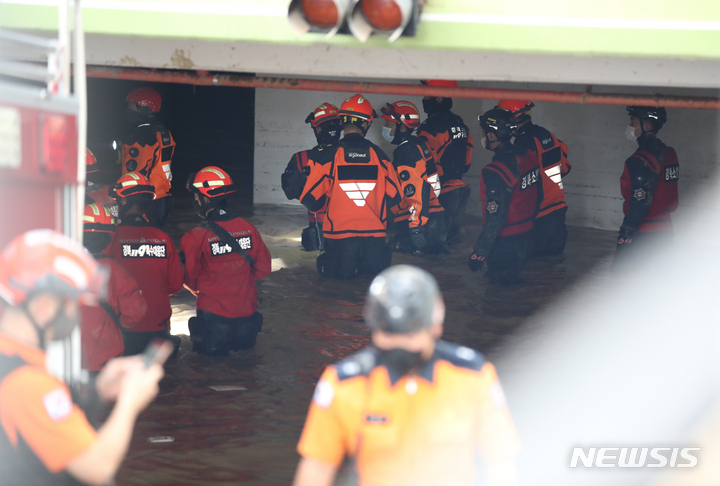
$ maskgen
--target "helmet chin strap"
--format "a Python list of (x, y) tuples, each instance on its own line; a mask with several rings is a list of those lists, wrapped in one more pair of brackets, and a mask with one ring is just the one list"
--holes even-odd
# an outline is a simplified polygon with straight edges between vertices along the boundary
[(20, 306), (25, 314), (28, 320), (34, 328), (36, 332), (38, 339), (39, 347), (45, 350), (46, 340), (46, 333), (48, 328), (51, 327), (54, 322), (58, 320), (60, 315), (63, 311), (63, 305), (58, 306), (58, 309), (55, 315), (48, 324), (45, 328), (40, 327), (36, 320), (30, 311), (28, 305), (27, 301)]

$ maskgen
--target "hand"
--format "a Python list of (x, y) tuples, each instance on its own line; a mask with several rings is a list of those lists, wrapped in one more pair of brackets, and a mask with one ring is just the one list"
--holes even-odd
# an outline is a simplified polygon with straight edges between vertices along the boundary
[(96, 382), (96, 387), (98, 394), (103, 401), (111, 401), (116, 400), (120, 392), (123, 380), (128, 371), (142, 365), (142, 361), (141, 356), (132, 356), (130, 357), (116, 358), (109, 361), (98, 375)]
[(138, 414), (148, 406), (152, 402), (159, 392), (159, 381), (163, 378), (164, 372), (162, 365), (156, 363), (147, 368), (141, 362), (127, 371), (122, 382), (121, 388), (117, 400), (119, 406), (127, 407), (134, 412)]
[(632, 243), (632, 238), (627, 238), (620, 236), (618, 239), (618, 245)]
[(486, 257), (478, 255), (475, 251), (470, 256), (468, 262), (468, 266), (472, 272), (476, 272), (482, 269)]
[(410, 238), (412, 242), (416, 249), (420, 250), (424, 248), (428, 245), (427, 241), (424, 236), (424, 229), (421, 227), (417, 227), (409, 229)]

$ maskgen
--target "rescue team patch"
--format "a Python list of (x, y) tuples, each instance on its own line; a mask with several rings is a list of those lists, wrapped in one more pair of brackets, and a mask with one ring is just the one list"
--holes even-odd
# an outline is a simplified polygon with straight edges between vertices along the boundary
[(548, 148), (553, 146), (554, 144), (553, 138), (551, 137), (549, 137), (541, 140), (541, 144), (543, 148)]
[(451, 127), (449, 131), (453, 140), (458, 139), (467, 139), (468, 137), (467, 131), (464, 127), (460, 126), (456, 126), (458, 127)]
[(404, 193), (406, 197), (411, 197), (415, 194), (416, 190), (414, 185), (412, 184), (408, 184), (404, 189)]
[(385, 415), (373, 414), (367, 414), (365, 417), (365, 422), (371, 424), (384, 424), (388, 422), (389, 422), (389, 417)]
[(129, 243), (131, 244), (122, 244), (122, 254), (123, 258), (167, 258), (167, 245), (165, 244)]
[(328, 381), (320, 380), (317, 385), (313, 397), (313, 402), (322, 408), (328, 408), (332, 404), (334, 397), (335, 391), (333, 387)]
[(634, 191), (633, 197), (638, 201), (645, 200), (646, 198), (647, 192), (642, 189), (638, 189)]
[(407, 170), (403, 170), (399, 175), (400, 180), (405, 181), (409, 180), (410, 176), (409, 172)]
[(126, 166), (127, 170), (131, 172), (135, 171), (137, 168), (138, 164), (136, 160), (132, 159), (131, 159), (127, 161)]
[(489, 213), (496, 213), (498, 209), (498, 204), (494, 201), (489, 201), (486, 208)]
[(47, 393), (43, 397), (43, 404), (48, 415), (53, 421), (58, 422), (70, 416), (72, 409), (72, 402), (67, 392), (62, 388), (58, 388)]
[[(210, 244), (211, 252), (212, 256), (218, 256), (227, 254), (232, 253), (232, 248), (228, 245), (221, 242), (214, 242)], [(253, 248), (252, 239), (250, 235), (245, 236), (241, 237), (236, 238), (236, 239), (242, 250), (250, 250)]]
[(679, 165), (673, 165), (675, 166), (670, 166), (665, 168), (665, 172), (664, 179), (666, 182), (677, 181), (679, 180)]
[(129, 153), (130, 157), (135, 158), (139, 156), (139, 149), (135, 147), (131, 147), (129, 150)]
[(534, 185), (538, 182), (539, 178), (539, 167), (522, 176), (520, 183), (520, 190), (524, 190)]

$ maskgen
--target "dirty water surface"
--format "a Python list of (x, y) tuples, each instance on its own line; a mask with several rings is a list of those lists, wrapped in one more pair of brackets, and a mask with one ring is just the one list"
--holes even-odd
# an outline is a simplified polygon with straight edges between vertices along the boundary
[[(241, 213), (260, 231), (272, 254), (275, 272), (259, 283), (260, 312), (264, 314), (264, 326), (255, 348), (220, 359), (193, 354), (187, 332), (187, 318), (194, 315), (194, 297), (185, 290), (172, 298), (174, 313), (171, 328), (184, 339), (178, 358), (168, 361), (159, 397), (139, 418), (129, 452), (116, 480), (119, 486), (140, 485), (168, 486), (217, 484), (259, 486), (290, 485), (298, 459), (295, 450), (315, 384), (324, 367), (366, 346), (370, 338), (360, 315), (370, 275), (351, 281), (337, 281), (320, 278), (315, 269), (316, 253), (300, 250), (300, 230), (307, 225), (307, 215), (300, 206), (256, 206), (253, 212)], [(571, 226), (565, 256), (530, 260), (519, 285), (507, 288), (490, 286), (483, 274), (470, 272), (465, 263), (480, 229), (479, 219), (468, 217), (464, 231), (451, 246), (452, 254), (426, 258), (395, 254), (392, 262), (414, 264), (429, 270), (437, 279), (447, 304), (445, 338), (483, 351), (490, 359), (499, 356), (522, 328), (524, 340), (534, 331), (523, 326), (531, 315), (554, 304), (561, 295), (586, 276), (606, 274), (615, 245), (615, 233)], [(200, 222), (189, 201), (180, 199), (170, 227), (166, 229), (178, 246), (183, 233)]]

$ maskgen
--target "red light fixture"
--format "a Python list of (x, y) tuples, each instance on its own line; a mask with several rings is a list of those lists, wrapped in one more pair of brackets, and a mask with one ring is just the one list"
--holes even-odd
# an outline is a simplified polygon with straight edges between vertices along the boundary
[(48, 173), (61, 173), (65, 167), (71, 164), (71, 131), (68, 120), (64, 116), (47, 114), (41, 116), (40, 128), (41, 126), (40, 166), (42, 171)]

